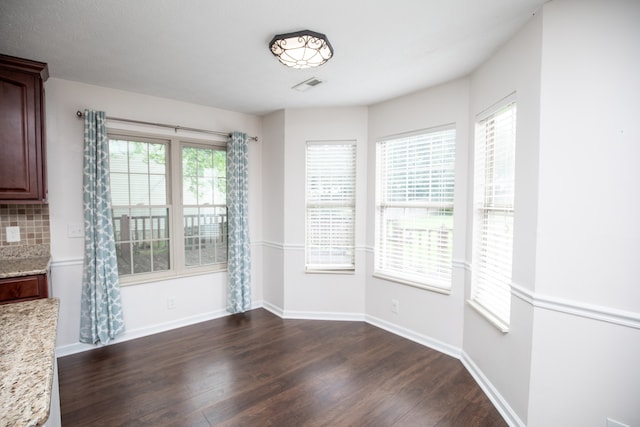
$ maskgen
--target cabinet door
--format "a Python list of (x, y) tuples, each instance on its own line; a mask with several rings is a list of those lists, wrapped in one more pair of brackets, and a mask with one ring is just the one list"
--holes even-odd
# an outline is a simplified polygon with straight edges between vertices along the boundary
[(37, 275), (35, 276), (28, 276), (4, 279), (0, 279), (0, 304), (23, 301), (48, 297), (48, 292), (47, 275)]
[(0, 153), (0, 200), (42, 200), (46, 197), (43, 186), (43, 167), (41, 93), (42, 85), (41, 80), (32, 74), (23, 73), (2, 69), (0, 73)]

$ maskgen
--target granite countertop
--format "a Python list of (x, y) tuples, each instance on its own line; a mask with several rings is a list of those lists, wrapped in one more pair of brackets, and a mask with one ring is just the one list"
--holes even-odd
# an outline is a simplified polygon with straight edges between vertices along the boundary
[(49, 416), (52, 386), (54, 374), (55, 348), (59, 301), (56, 297), (30, 301), (0, 305), (0, 399), (0, 427), (11, 426), (41, 426), (46, 422)]

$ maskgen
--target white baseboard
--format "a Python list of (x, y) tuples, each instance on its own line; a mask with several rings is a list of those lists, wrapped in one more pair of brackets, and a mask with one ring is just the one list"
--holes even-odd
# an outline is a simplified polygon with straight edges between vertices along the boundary
[(317, 320), (344, 321), (365, 321), (365, 316), (361, 313), (330, 312), (310, 311), (299, 311), (285, 310), (282, 317), (285, 319), (294, 319)]
[(282, 308), (270, 303), (264, 300), (263, 304), (263, 308), (275, 315), (281, 318), (284, 318), (284, 312)]
[(458, 347), (452, 346), (440, 341), (399, 326), (373, 316), (365, 315), (361, 313), (345, 313), (310, 311), (299, 311), (285, 310), (270, 303), (264, 301), (263, 308), (282, 318), (288, 319), (322, 320), (345, 321), (363, 321), (392, 333), (403, 337), (458, 359), (460, 359), (461, 351)]
[(385, 330), (394, 334), (405, 338), (460, 360), (461, 349), (430, 337), (381, 319), (373, 316), (367, 315), (365, 321), (370, 324)]
[[(113, 341), (106, 345), (111, 345), (143, 337), (202, 322), (222, 317), (230, 314), (224, 310), (218, 310), (209, 312), (172, 321), (132, 330), (127, 330)], [(72, 344), (60, 346), (56, 348), (56, 356), (61, 357), (98, 348), (105, 345), (93, 345), (78, 342)]]
[[(126, 331), (113, 341), (106, 345), (111, 345), (175, 329), (226, 316), (231, 314), (224, 309), (220, 309), (204, 313), (154, 325)], [(105, 345), (94, 345), (77, 342), (76, 343), (60, 346), (56, 348), (56, 357), (61, 357), (98, 348)], [(261, 308), (263, 305), (263, 301), (253, 301), (251, 309)]]
[(472, 376), (476, 382), (481, 388), (498, 411), (510, 427), (526, 427), (526, 424), (522, 421), (504, 398), (469, 356), (466, 352), (463, 351), (460, 356), (460, 360), (467, 370)]
[(263, 304), (263, 308), (277, 316), (286, 319), (324, 320), (341, 321), (365, 321), (365, 316), (360, 313), (352, 313), (309, 311), (301, 311), (283, 310), (282, 308), (265, 301)]

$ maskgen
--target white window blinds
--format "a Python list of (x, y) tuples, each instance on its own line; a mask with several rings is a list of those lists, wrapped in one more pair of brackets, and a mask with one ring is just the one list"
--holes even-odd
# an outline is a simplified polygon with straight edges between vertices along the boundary
[(375, 274), (425, 288), (450, 289), (452, 256), (455, 165), (455, 128), (445, 127), (410, 136), (397, 137), (378, 142), (376, 156), (376, 219)]
[(338, 142), (308, 142), (306, 153), (306, 267), (307, 271), (334, 271), (355, 270), (355, 237), (354, 233), (355, 211), (356, 145), (354, 141), (340, 141)]
[(474, 225), (473, 248), (472, 304), (502, 330), (508, 331), (510, 313), (514, 209), (515, 156), (516, 136), (516, 102), (509, 102), (476, 123), (476, 133), (474, 187)]

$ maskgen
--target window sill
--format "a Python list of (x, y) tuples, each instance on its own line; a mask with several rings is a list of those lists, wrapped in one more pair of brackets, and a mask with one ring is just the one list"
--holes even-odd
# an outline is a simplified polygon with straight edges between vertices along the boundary
[(138, 276), (122, 277), (119, 278), (120, 286), (132, 286), (142, 284), (164, 281), (190, 277), (216, 273), (227, 272), (226, 265), (224, 268), (214, 269), (206, 269), (198, 268), (191, 270), (182, 270), (178, 272), (174, 272), (152, 273)]
[(326, 270), (311, 268), (307, 268), (309, 269), (305, 269), (305, 274), (329, 274), (350, 275), (354, 275), (355, 273), (355, 269), (344, 269), (340, 270), (338, 269), (330, 270)]
[(491, 324), (501, 332), (505, 334), (509, 332), (509, 325), (500, 320), (486, 309), (474, 301), (472, 300), (467, 300), (467, 303), (479, 313), (483, 317)]
[(417, 282), (406, 279), (390, 276), (383, 273), (378, 272), (374, 272), (373, 277), (413, 287), (429, 291), (446, 295), (451, 295), (451, 288), (444, 288), (440, 287)]

